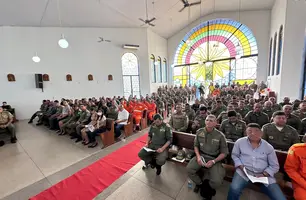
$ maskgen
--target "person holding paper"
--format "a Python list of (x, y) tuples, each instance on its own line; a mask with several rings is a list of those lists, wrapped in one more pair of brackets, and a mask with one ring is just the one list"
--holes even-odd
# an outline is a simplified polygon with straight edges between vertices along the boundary
[[(274, 176), (279, 170), (279, 165), (277, 157), (274, 148), (266, 141), (262, 139), (263, 133), (259, 124), (253, 123), (248, 124), (246, 131), (247, 136), (239, 139), (235, 142), (232, 152), (232, 158), (234, 162), (236, 169), (228, 194), (227, 200), (235, 200), (239, 199), (243, 189), (251, 182), (248, 176), (254, 176), (253, 182), (257, 177), (267, 177), (268, 184), (262, 184), (261, 190), (272, 200), (286, 200), (286, 199), (277, 183)], [(266, 181), (263, 178), (262, 181)]]
[(294, 192), (294, 196), (295, 200), (305, 200), (306, 192), (306, 157), (305, 159), (306, 151), (306, 144), (304, 143), (297, 143), (299, 144), (295, 144), (289, 149), (287, 158), (284, 166), (285, 170), (292, 181)]
[[(221, 161), (225, 158), (228, 153), (228, 149), (226, 141), (224, 134), (216, 129), (217, 121), (215, 115), (209, 115), (206, 117), (205, 124), (206, 124), (205, 128), (202, 128), (197, 131), (194, 143), (194, 149), (196, 156), (192, 158), (187, 166), (187, 170), (189, 178), (197, 185), (194, 189), (194, 192), (198, 193), (201, 189), (201, 196), (208, 200), (210, 200), (216, 193), (216, 189), (221, 186), (225, 175), (225, 171), (222, 165)], [(206, 170), (205, 176), (207, 174), (209, 179), (202, 181), (201, 177), (197, 173), (203, 166)]]
[[(166, 159), (168, 158), (168, 148), (172, 141), (172, 134), (171, 127), (163, 121), (163, 119), (161, 115), (160, 114), (156, 114), (153, 119), (154, 121), (151, 126), (148, 135), (148, 140), (145, 147), (150, 149), (141, 149), (141, 150), (138, 155), (140, 159), (144, 161), (146, 163), (143, 167), (144, 170), (151, 166), (151, 168), (155, 168), (156, 166), (157, 172), (156, 170), (156, 175), (160, 175), (161, 171), (161, 167), (166, 163)], [(155, 150), (153, 151), (150, 150)]]

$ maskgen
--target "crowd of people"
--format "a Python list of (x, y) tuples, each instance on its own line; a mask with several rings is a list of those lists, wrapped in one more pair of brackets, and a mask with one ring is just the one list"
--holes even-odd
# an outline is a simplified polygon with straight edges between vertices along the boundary
[[(225, 171), (221, 164), (228, 153), (227, 141), (234, 142), (234, 147), (231, 155), (236, 169), (227, 197), (230, 200), (238, 199), (244, 189), (250, 181), (246, 174), (247, 173), (257, 177), (266, 177), (268, 182), (262, 185), (262, 191), (273, 200), (281, 200), (286, 199), (276, 181), (275, 176), (285, 176), (279, 173), (279, 165), (275, 150), (289, 151), (287, 160), (284, 167), (293, 184), (294, 194), (295, 199), (303, 199), (306, 192), (306, 179), (304, 156), (305, 158), (306, 147), (300, 139), (299, 135), (304, 135), (306, 130), (305, 125), (306, 101), (298, 100), (291, 102), (287, 96), (278, 104), (275, 97), (255, 95), (258, 91), (247, 84), (241, 85), (235, 83), (222, 88), (220, 94), (209, 93), (206, 98), (202, 93), (200, 99), (195, 99), (195, 103), (191, 105), (187, 102), (195, 96), (192, 87), (160, 87), (157, 94), (153, 94), (152, 98), (165, 103), (168, 108), (175, 105), (175, 111), (171, 114), (169, 124), (165, 123), (162, 116), (158, 114), (154, 116), (154, 121), (149, 131), (149, 136), (146, 146), (154, 152), (143, 149), (139, 152), (139, 156), (145, 163), (143, 169), (156, 168), (156, 175), (160, 174), (168, 156), (168, 150), (171, 146), (171, 131), (185, 132), (196, 135), (193, 152), (182, 149), (178, 151), (177, 155), (187, 155), (183, 158), (189, 161), (187, 168), (188, 176), (195, 184), (194, 192), (199, 192), (206, 199), (211, 199), (221, 185), (225, 176)], [(198, 172), (202, 168), (207, 169), (203, 179), (199, 176)]]

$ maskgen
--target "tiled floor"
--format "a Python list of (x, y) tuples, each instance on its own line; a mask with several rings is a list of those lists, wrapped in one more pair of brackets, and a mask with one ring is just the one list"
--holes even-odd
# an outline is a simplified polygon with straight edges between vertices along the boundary
[[(119, 142), (107, 148), (102, 150), (98, 147), (91, 149), (84, 147), (81, 143), (76, 144), (66, 136), (58, 136), (53, 132), (48, 130), (44, 127), (37, 127), (34, 125), (28, 125), (26, 121), (22, 121), (17, 124), (18, 131), (17, 133), (18, 143), (14, 144), (9, 143), (0, 148), (0, 175), (1, 179), (0, 184), (0, 199), (9, 200), (25, 200), (64, 179), (101, 158), (105, 156), (147, 132), (147, 129), (130, 137), (125, 141)], [(145, 171), (141, 170), (142, 162), (140, 162), (95, 198), (97, 200), (113, 200), (117, 199), (136, 200), (166, 200), (170, 199), (185, 200), (202, 199), (196, 194), (187, 188), (187, 175), (184, 167), (167, 162), (163, 169), (161, 176), (156, 176), (154, 170)], [(259, 199), (263, 200), (268, 199), (263, 195), (253, 191), (245, 190), (241, 199)], [(218, 191), (214, 199), (219, 200), (226, 199), (229, 183), (225, 183)]]

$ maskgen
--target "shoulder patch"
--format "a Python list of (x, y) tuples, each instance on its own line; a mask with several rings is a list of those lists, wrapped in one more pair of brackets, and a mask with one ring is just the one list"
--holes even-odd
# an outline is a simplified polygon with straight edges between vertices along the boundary
[(289, 155), (293, 155), (294, 154), (294, 150), (293, 149), (289, 149), (288, 154)]

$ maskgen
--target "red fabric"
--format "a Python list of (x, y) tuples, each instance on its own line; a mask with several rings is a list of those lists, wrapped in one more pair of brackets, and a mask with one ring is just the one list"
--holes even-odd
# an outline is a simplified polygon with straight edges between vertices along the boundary
[(94, 163), (79, 171), (73, 175), (52, 186), (44, 191), (33, 197), (29, 200), (69, 200), (73, 199), (90, 200), (94, 198), (115, 181), (140, 161), (138, 153), (145, 144), (147, 140), (147, 135), (144, 135), (114, 152)]

